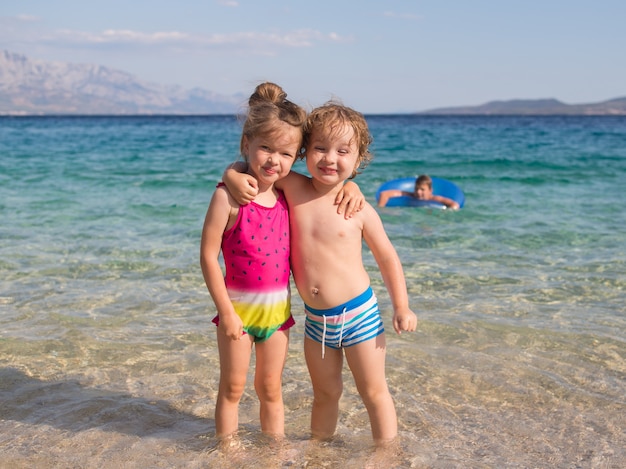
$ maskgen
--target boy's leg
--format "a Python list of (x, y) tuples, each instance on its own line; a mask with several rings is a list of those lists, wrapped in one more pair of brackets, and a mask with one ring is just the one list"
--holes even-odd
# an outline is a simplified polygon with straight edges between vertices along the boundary
[(322, 360), (322, 345), (306, 336), (304, 345), (305, 357), (312, 383), (314, 397), (311, 418), (311, 430), (313, 438), (320, 439), (327, 439), (333, 437), (337, 425), (339, 402), (342, 392), (342, 381), (343, 351), (326, 347), (325, 356)]
[(397, 419), (394, 404), (386, 382), (385, 371), (385, 362), (386, 348), (385, 335), (382, 334), (374, 338), (345, 349), (346, 359), (354, 377), (357, 389), (367, 409), (370, 420), (374, 441), (378, 444), (388, 442), (397, 436)]
[(260, 401), (260, 416), (261, 428), (264, 433), (275, 436), (284, 436), (284, 407), (282, 395), (282, 375), (288, 350), (289, 330), (275, 332), (270, 338), (255, 345), (256, 355), (255, 388)]
[(216, 437), (225, 437), (237, 431), (238, 427), (238, 406), (245, 387), (247, 372), (250, 360), (252, 344), (252, 338), (248, 335), (244, 335), (238, 340), (233, 340), (218, 331), (217, 336), (220, 361), (220, 381), (215, 413)]

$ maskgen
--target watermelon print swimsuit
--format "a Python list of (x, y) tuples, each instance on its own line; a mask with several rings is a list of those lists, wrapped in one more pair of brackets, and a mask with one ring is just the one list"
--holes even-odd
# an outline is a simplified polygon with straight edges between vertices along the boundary
[[(225, 264), (225, 284), (231, 301), (236, 312), (242, 320), (244, 332), (254, 337), (256, 342), (266, 341), (275, 331), (287, 329), (295, 324), (291, 314), (290, 293), (290, 266), (289, 262), (290, 248), (289, 219), (288, 207), (283, 193), (279, 191), (277, 202), (273, 207), (264, 207), (253, 202), (240, 206), (236, 222), (232, 227), (224, 232), (221, 246)], [(212, 322), (218, 324), (219, 319), (216, 315)]]

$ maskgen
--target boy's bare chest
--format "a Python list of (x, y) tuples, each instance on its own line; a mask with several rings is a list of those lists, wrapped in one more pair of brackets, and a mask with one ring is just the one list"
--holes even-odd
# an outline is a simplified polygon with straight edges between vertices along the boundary
[(342, 244), (345, 242), (351, 242), (355, 239), (360, 239), (361, 233), (356, 220), (352, 219), (346, 220), (343, 214), (337, 214), (337, 205), (329, 205), (328, 200), (323, 203), (310, 203), (295, 207), (291, 210), (292, 226), (294, 234), (310, 240), (315, 240), (322, 243), (329, 243)]

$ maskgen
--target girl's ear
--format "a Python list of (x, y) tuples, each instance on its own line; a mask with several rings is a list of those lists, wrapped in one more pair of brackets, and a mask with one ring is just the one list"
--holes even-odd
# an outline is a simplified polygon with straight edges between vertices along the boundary
[(247, 136), (244, 135), (242, 138), (242, 145), (243, 155), (242, 155), (246, 161), (248, 160), (249, 146), (249, 142)]

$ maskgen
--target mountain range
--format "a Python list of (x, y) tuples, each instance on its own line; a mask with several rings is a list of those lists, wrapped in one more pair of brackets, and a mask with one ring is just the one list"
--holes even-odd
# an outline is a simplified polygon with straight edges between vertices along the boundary
[(206, 114), (236, 114), (245, 102), (244, 95), (225, 96), (199, 88), (187, 90), (179, 86), (168, 86), (142, 81), (128, 73), (97, 65), (31, 60), (25, 56), (0, 50), (0, 115), (52, 115), (56, 114), (89, 115)]
[[(162, 114), (234, 114), (240, 111), (246, 99), (243, 94), (227, 96), (199, 88), (189, 90), (173, 85), (164, 85), (143, 81), (126, 72), (91, 64), (78, 64), (35, 60), (5, 50), (0, 52), (0, 115), (139, 115)], [(494, 101), (477, 106), (450, 107), (434, 109), (417, 113), (425, 115), (626, 115), (626, 97), (595, 103), (570, 105), (554, 99)]]
[(421, 112), (418, 114), (435, 115), (626, 115), (626, 97), (595, 103), (583, 104), (567, 104), (555, 99), (516, 100), (500, 101), (493, 101), (477, 106), (452, 107), (435, 109)]

